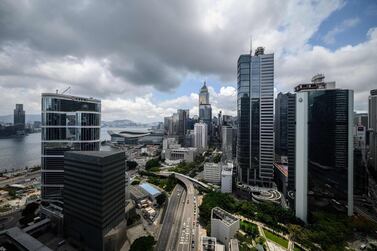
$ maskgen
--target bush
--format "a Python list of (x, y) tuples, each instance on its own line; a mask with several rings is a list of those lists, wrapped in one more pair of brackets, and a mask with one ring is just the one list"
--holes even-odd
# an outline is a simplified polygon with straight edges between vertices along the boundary
[(160, 206), (164, 203), (165, 203), (167, 197), (165, 193), (162, 193), (156, 197), (156, 201), (159, 206)]
[(157, 159), (151, 159), (147, 161), (145, 167), (146, 170), (148, 170), (154, 167), (159, 167), (160, 165), (159, 160)]
[(133, 180), (131, 183), (131, 185), (136, 185), (140, 184), (140, 180)]
[(160, 187), (161, 188), (168, 192), (171, 192), (174, 188), (177, 183), (177, 181), (173, 173), (167, 178), (161, 178), (157, 176), (149, 176), (148, 181), (150, 183)]
[(257, 225), (254, 224), (246, 221), (241, 221), (240, 223), (240, 227), (242, 231), (243, 231), (249, 235), (253, 238), (257, 238), (255, 237), (259, 236), (259, 233)]
[(134, 170), (138, 165), (139, 164), (135, 161), (127, 161), (126, 164), (128, 168), (128, 170)]

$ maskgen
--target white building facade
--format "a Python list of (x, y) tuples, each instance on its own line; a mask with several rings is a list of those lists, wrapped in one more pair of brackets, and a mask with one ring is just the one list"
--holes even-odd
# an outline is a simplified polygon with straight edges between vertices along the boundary
[(217, 238), (215, 239), (225, 245), (227, 251), (228, 249), (229, 251), (229, 243), (231, 239), (235, 236), (240, 227), (240, 224), (239, 219), (226, 211), (218, 207), (216, 207), (212, 209), (211, 214), (211, 236)]
[(224, 193), (232, 193), (232, 187), (233, 169), (233, 163), (229, 162), (227, 163), (222, 165), (221, 178), (221, 192)]
[(204, 180), (207, 182), (215, 184), (221, 184), (221, 175), (222, 167), (220, 164), (216, 163), (204, 163), (204, 170), (203, 172)]
[(197, 123), (194, 125), (194, 129), (195, 139), (194, 138), (195, 147), (199, 150), (206, 150), (208, 146), (208, 125), (205, 123)]

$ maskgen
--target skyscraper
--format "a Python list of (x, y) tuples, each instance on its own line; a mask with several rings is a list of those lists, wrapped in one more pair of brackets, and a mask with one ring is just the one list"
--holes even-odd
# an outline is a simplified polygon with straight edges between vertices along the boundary
[(189, 112), (189, 110), (179, 109), (177, 110), (178, 118), (177, 135), (178, 139), (178, 143), (182, 144), (183, 145), (188, 124)]
[[(302, 86), (297, 88), (296, 105), (296, 149), (295, 160), (296, 196), (295, 201), (296, 216), (304, 221), (307, 221), (307, 217), (310, 213), (320, 209), (333, 210), (339, 212), (345, 212), (349, 215), (353, 215), (353, 117), (353, 91), (340, 89), (312, 88), (314, 86), (326, 86), (323, 75), (320, 74), (313, 77), (310, 89), (308, 89)], [(329, 83), (335, 86), (335, 82)]]
[(208, 132), (211, 136), (212, 129), (211, 131), (212, 121), (212, 110), (211, 106), (209, 102), (209, 94), (208, 89), (206, 85), (206, 82), (204, 82), (204, 83), (201, 89), (200, 88), (199, 99), (199, 121), (202, 122), (206, 123), (208, 128)]
[(274, 145), (274, 120), (273, 116), (274, 96), (274, 54), (265, 54), (263, 47), (258, 47), (253, 57), (251, 54), (241, 55), (238, 60), (237, 74), (237, 86), (238, 90), (237, 103), (237, 110), (239, 122), (237, 141), (237, 150), (238, 170), (239, 180), (244, 183), (263, 185), (270, 185), (272, 181), (273, 177)]
[(237, 139), (236, 141), (237, 132), (236, 128), (235, 128), (231, 126), (222, 126), (222, 134), (221, 132), (222, 138), (222, 149), (223, 155), (227, 158), (225, 159), (231, 160), (235, 157), (236, 153), (236, 145)]
[(41, 181), (42, 199), (49, 201), (61, 201), (62, 197), (64, 170), (64, 152), (73, 150), (78, 151), (98, 151), (100, 141), (101, 101), (91, 98), (86, 98), (60, 94), (48, 93), (42, 93), (42, 140), (41, 155), (42, 177)]
[(294, 94), (290, 93), (282, 94), (284, 93), (279, 93), (275, 101), (275, 153), (279, 155), (280, 156), (287, 156), (288, 152), (288, 101), (290, 97), (294, 96)]
[(368, 127), (370, 139), (369, 142), (369, 163), (370, 169), (375, 173), (374, 177), (377, 177), (377, 89), (375, 89), (370, 91), (369, 102), (369, 107), (368, 105), (369, 110), (368, 115), (369, 113), (369, 129)]
[(23, 104), (16, 104), (16, 108), (14, 110), (14, 125), (19, 125), (23, 127), (24, 129), (25, 125), (25, 111), (23, 109)]
[(194, 139), (195, 147), (201, 150), (203, 150), (207, 149), (208, 145), (208, 127), (206, 123), (196, 123), (194, 126)]
[(296, 94), (293, 94), (288, 97), (287, 116), (287, 145), (288, 167), (288, 196), (289, 204), (293, 209), (295, 206), (294, 200), (295, 194), (294, 196), (295, 188), (295, 154), (296, 148), (295, 144), (296, 136)]
[[(70, 151), (65, 153), (64, 162), (65, 167), (64, 182), (65, 187), (64, 192), (64, 224), (65, 234), (70, 238), (72, 238), (79, 247), (90, 250), (120, 250), (124, 240), (121, 233), (115, 234), (111, 238), (107, 237), (113, 228), (120, 225), (125, 237), (125, 194), (126, 181), (125, 152), (97, 151)], [(114, 240), (114, 236), (121, 237), (119, 240)]]

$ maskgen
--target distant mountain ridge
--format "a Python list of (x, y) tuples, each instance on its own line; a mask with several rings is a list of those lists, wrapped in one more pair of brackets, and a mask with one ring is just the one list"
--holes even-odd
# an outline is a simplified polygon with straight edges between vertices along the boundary
[[(143, 123), (135, 122), (131, 120), (125, 119), (121, 119), (123, 120), (105, 121), (101, 121), (101, 126), (104, 127), (115, 127), (113, 128), (120, 127), (118, 128), (127, 127), (148, 127), (155, 126), (159, 124), (159, 122)], [(32, 123), (35, 121), (41, 121), (41, 114), (26, 114), (25, 117), (26, 123)], [(11, 114), (9, 115), (0, 115), (0, 123), (13, 123), (13, 115)]]
[(102, 121), (101, 124), (102, 127), (112, 127), (116, 128), (129, 127), (148, 127), (155, 126), (159, 124), (159, 122), (145, 123), (141, 123), (135, 122), (131, 120), (125, 119), (121, 120), (107, 121)]

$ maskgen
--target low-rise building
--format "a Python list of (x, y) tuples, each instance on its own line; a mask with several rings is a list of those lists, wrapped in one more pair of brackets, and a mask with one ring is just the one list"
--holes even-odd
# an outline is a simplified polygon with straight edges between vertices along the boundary
[(201, 239), (201, 251), (216, 251), (216, 238), (214, 237), (202, 236)]
[(215, 184), (220, 184), (221, 182), (221, 172), (222, 168), (220, 164), (216, 163), (204, 163), (204, 170), (203, 172), (204, 180), (207, 182)]
[(239, 251), (239, 243), (237, 239), (231, 239), (229, 243), (229, 251)]
[(36, 239), (30, 235), (26, 233), (19, 228), (18, 227), (14, 227), (0, 232), (0, 250), (17, 250), (34, 251), (38, 250), (39, 251), (51, 251), (51, 249), (46, 246)]
[(148, 194), (144, 189), (142, 189), (137, 185), (131, 185), (129, 186), (130, 198), (133, 200), (138, 204), (142, 201), (148, 198), (149, 195)]
[(229, 250), (229, 243), (232, 238), (234, 238), (235, 235), (239, 229), (240, 228), (240, 224), (239, 219), (231, 214), (224, 210), (219, 207), (216, 207), (212, 209), (211, 214), (211, 236), (216, 238), (216, 240), (221, 242), (221, 243), (225, 245), (226, 250)]
[(160, 195), (162, 193), (160, 189), (153, 185), (149, 183), (143, 183), (139, 185), (140, 188), (145, 191), (148, 195), (149, 199), (155, 203), (156, 201), (156, 197)]
[(197, 154), (197, 149), (195, 148), (184, 148), (180, 147), (182, 148), (166, 149), (165, 152), (165, 162), (169, 164), (175, 164), (179, 163), (183, 161), (188, 162), (192, 162), (194, 161)]
[(232, 191), (232, 186), (233, 168), (233, 163), (229, 162), (227, 163), (222, 165), (221, 178), (221, 192), (224, 193), (231, 193)]

